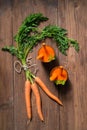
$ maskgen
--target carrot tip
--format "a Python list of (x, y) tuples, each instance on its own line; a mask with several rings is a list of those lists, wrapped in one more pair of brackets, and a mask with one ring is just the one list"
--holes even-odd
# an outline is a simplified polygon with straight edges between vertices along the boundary
[(60, 106), (64, 106), (62, 102), (58, 104), (62, 105)]
[(40, 120), (43, 122), (44, 122), (44, 119)]
[(59, 103), (59, 105), (63, 106), (63, 104), (60, 100), (56, 103)]
[(31, 121), (31, 118), (27, 120), (27, 124), (28, 126)]
[(62, 103), (59, 105), (64, 106)]

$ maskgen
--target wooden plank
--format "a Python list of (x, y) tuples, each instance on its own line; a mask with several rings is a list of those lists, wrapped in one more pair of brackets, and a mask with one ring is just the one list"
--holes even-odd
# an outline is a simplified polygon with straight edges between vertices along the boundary
[[(27, 117), (25, 105), (24, 89), (25, 80), (25, 76), (23, 72), (23, 70), (21, 74), (18, 74), (14, 69), (14, 126), (15, 130), (23, 130), (27, 129)], [(15, 35), (17, 33), (18, 29), (22, 22), (25, 18), (27, 16), (31, 13), (33, 12), (32, 4), (31, 1), (27, 0), (29, 1), (20, 1), (14, 0), (13, 9), (13, 35)], [(18, 59), (14, 58), (14, 62), (15, 61)], [(15, 46), (15, 41), (14, 44)]]
[[(13, 110), (14, 110), (13, 107), (13, 74), (12, 59), (11, 55), (7, 53), (3, 52), (0, 50), (0, 130), (14, 130), (14, 125)], [(11, 6), (12, 8), (11, 4), (12, 4), (10, 0), (6, 1), (0, 0), (0, 49), (5, 46), (6, 45), (11, 45), (12, 43), (12, 13)]]
[[(59, 87), (60, 94), (62, 98), (64, 106), (64, 108), (60, 108), (60, 129), (63, 130), (67, 130), (71, 129), (70, 130), (74, 129), (75, 124), (73, 123), (75, 123), (74, 120), (75, 122), (74, 117), (74, 112), (73, 97), (73, 86), (75, 85), (71, 84), (74, 82), (74, 74), (76, 73), (73, 73), (72, 66), (73, 65), (75, 64), (73, 63), (70, 64), (70, 62), (68, 58), (70, 54), (74, 53), (73, 54), (73, 55), (74, 56), (70, 57), (71, 61), (71, 63), (74, 59), (75, 58), (74, 49), (70, 49), (70, 53), (69, 55), (69, 51), (67, 52), (67, 56), (65, 56), (60, 53), (59, 54), (59, 64), (64, 66), (65, 68), (66, 69), (67, 69), (69, 75), (69, 79), (66, 85), (60, 88)], [(59, 22), (58, 20), (59, 25), (68, 30), (68, 35), (69, 37), (73, 37), (74, 38), (71, 34), (70, 36), (70, 31), (73, 31), (69, 29), (71, 29), (70, 26), (71, 28), (71, 24), (74, 29), (75, 29), (74, 22), (75, 24), (73, 16), (74, 14), (73, 10), (74, 12), (74, 10), (72, 6), (71, 5), (71, 0), (70, 2), (68, 1), (64, 1), (60, 2), (59, 0), (58, 16)], [(74, 31), (75, 34), (75, 30)], [(70, 9), (72, 10), (69, 10)]]
[[(78, 40), (80, 44), (80, 49), (79, 56), (76, 56), (76, 61), (77, 65), (76, 66), (76, 72), (75, 85), (76, 87), (74, 91), (76, 91), (76, 95), (74, 95), (74, 99), (75, 111), (75, 116), (76, 114), (75, 118), (76, 120), (75, 124), (76, 130), (77, 128), (81, 130), (82, 128), (83, 130), (87, 129), (87, 124), (86, 126), (87, 118), (87, 108), (86, 110), (87, 106), (86, 102), (87, 100), (87, 86), (86, 88), (87, 80), (87, 47), (86, 43), (87, 37), (86, 38), (87, 30), (87, 25), (86, 20), (87, 22), (87, 17), (84, 16), (85, 13), (87, 9), (87, 1), (85, 0), (81, 1), (77, 1), (75, 8), (75, 14), (76, 28), (76, 32)], [(79, 20), (80, 18), (81, 20), (81, 21)], [(79, 74), (79, 79), (78, 77)]]
[[(78, 55), (73, 48), (70, 48), (68, 52), (68, 56), (66, 58), (60, 54), (60, 59), (64, 59), (59, 62), (66, 67), (68, 71), (69, 75), (69, 81), (65, 88), (61, 88), (60, 90), (62, 99), (63, 99), (64, 104), (64, 108), (61, 108), (60, 111), (60, 129), (63, 130), (78, 130), (76, 129), (83, 130), (81, 129), (86, 130), (87, 128), (86, 123), (87, 119), (86, 112), (87, 112), (86, 107), (86, 102), (87, 98), (86, 93), (87, 92), (86, 83), (87, 72), (86, 70), (87, 66), (86, 62), (87, 64), (87, 47), (85, 46), (86, 34), (86, 28), (87, 26), (85, 22), (86, 21), (86, 17), (84, 17), (84, 13), (86, 12), (87, 3), (85, 0), (81, 1), (71, 1), (67, 0), (69, 1), (64, 1), (64, 6), (62, 9), (64, 21), (63, 25), (68, 29), (68, 36), (78, 40), (80, 47), (80, 51)], [(59, 3), (62, 7), (62, 3), (60, 1)], [(62, 18), (60, 15), (60, 20), (62, 20)], [(63, 21), (59, 22), (62, 23), (62, 22)], [(65, 22), (65, 26), (64, 24)], [(83, 62), (84, 61), (84, 64)], [(82, 94), (83, 93), (85, 94)]]
[[(40, 88), (40, 92), (42, 100), (42, 106), (43, 114), (45, 119), (45, 123), (41, 122), (38, 116), (36, 108), (36, 104), (34, 95), (32, 93), (32, 109), (33, 117), (31, 122), (27, 125), (27, 117), (25, 103), (24, 92), (24, 88), (25, 76), (23, 70), (21, 74), (17, 74), (13, 68), (13, 64), (17, 59), (12, 57), (10, 54), (0, 51), (0, 79), (1, 77), (0, 86), (0, 130), (36, 130), (34, 129), (43, 130), (86, 130), (87, 128), (86, 121), (87, 123), (87, 102), (86, 104), (87, 96), (87, 89), (86, 85), (87, 83), (86, 79), (87, 75), (87, 47), (86, 43), (87, 39), (87, 19), (86, 15), (87, 9), (87, 0), (80, 1), (82, 0), (66, 0), (62, 1), (56, 0), (28, 0), (16, 0), (12, 1), (0, 0), (0, 49), (5, 45), (11, 45), (16, 43), (13, 41), (13, 37), (17, 32), (18, 29), (25, 17), (32, 13), (36, 13), (40, 12), (44, 14), (45, 16), (49, 17), (49, 21), (40, 25), (41, 29), (45, 25), (51, 24), (55, 24), (67, 29), (68, 31), (68, 36), (78, 40), (80, 46), (80, 50), (78, 54), (76, 52), (72, 47), (67, 51), (67, 56), (62, 55), (58, 50), (54, 41), (50, 41), (48, 38), (45, 42), (50, 45), (55, 49), (56, 55), (56, 61), (49, 64), (43, 64), (39, 61), (36, 60), (37, 52), (41, 45), (36, 46), (31, 54), (33, 59), (32, 62), (38, 65), (39, 70), (37, 74), (44, 82), (50, 90), (52, 92), (57, 96), (63, 101), (64, 107), (61, 107), (45, 95), (45, 94)], [(62, 87), (58, 87), (49, 81), (49, 73), (51, 69), (58, 65), (62, 65), (68, 70), (69, 78), (68, 82), (67, 82), (66, 86)]]

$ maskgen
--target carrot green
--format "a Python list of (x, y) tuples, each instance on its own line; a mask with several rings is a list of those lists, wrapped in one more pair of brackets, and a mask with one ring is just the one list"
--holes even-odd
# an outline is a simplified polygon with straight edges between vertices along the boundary
[[(2, 48), (3, 51), (7, 51), (18, 58), (24, 66), (25, 64), (26, 66), (26, 59), (28, 54), (38, 43), (39, 42), (46, 39), (47, 38), (53, 38), (55, 40), (58, 47), (59, 51), (65, 55), (66, 55), (66, 51), (67, 51), (70, 45), (71, 45), (76, 49), (74, 50), (79, 51), (79, 46), (76, 40), (68, 38), (66, 35), (67, 35), (67, 30), (55, 25), (50, 25), (46, 26), (41, 30), (38, 26), (40, 23), (48, 20), (48, 18), (43, 16), (41, 13), (35, 13), (37, 14), (32, 14), (27, 17), (23, 22), (19, 28), (19, 29), (17, 33), (14, 37), (14, 39), (16, 42), (16, 47), (12, 45), (13, 46), (6, 46)], [(34, 76), (30, 71), (31, 70), (26, 70), (26, 78), (30, 80), (32, 82), (33, 82), (32, 80)]]

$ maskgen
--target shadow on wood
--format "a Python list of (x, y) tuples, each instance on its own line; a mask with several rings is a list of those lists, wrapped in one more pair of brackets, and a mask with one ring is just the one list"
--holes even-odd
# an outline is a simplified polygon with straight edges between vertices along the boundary
[(56, 85), (55, 83), (55, 86), (59, 93), (61, 93), (62, 96), (63, 94), (63, 96), (70, 92), (72, 89), (72, 85), (69, 79), (68, 79), (65, 84), (66, 85)]
[[(68, 95), (66, 94), (72, 91), (72, 85), (70, 80), (68, 79), (65, 84), (66, 85), (56, 85), (54, 82), (54, 85), (56, 89), (58, 92), (59, 94), (60, 92), (62, 97), (63, 96)], [(46, 74), (47, 72), (47, 74), (49, 78), (50, 72), (54, 67), (59, 66), (59, 62), (57, 58), (55, 58), (57, 59), (48, 63), (43, 63), (42, 61), (42, 66), (44, 67)]]
[(56, 56), (56, 59), (50, 62), (46, 63), (43, 63), (42, 61), (42, 65), (45, 69), (48, 74), (50, 74), (50, 72), (54, 67), (59, 66), (59, 62)]

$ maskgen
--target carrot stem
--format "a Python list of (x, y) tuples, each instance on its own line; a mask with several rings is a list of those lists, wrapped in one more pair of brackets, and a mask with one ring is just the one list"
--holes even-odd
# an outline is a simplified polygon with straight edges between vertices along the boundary
[(42, 44), (46, 53), (48, 54), (47, 47), (46, 49), (46, 44), (44, 43)]

